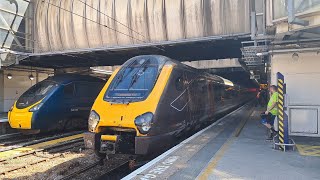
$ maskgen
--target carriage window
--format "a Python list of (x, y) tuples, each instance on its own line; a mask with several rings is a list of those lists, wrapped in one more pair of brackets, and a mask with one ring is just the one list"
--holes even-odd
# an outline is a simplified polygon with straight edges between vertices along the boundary
[(67, 96), (73, 96), (74, 94), (74, 83), (71, 83), (64, 86), (64, 95)]

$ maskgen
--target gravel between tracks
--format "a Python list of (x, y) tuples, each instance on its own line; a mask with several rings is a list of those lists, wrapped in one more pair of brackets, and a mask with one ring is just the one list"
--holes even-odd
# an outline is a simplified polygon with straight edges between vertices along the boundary
[[(53, 180), (59, 179), (73, 171), (75, 171), (83, 167), (96, 161), (94, 154), (91, 150), (84, 150), (80, 152), (78, 148), (77, 150), (78, 152), (71, 151), (69, 152), (65, 152), (60, 156), (51, 160), (30, 166), (26, 167), (27, 168), (17, 170), (6, 174), (7, 175), (0, 175), (0, 179), (36, 180), (45, 179), (55, 179)], [(6, 162), (12, 165), (17, 165), (21, 163), (30, 162), (34, 156), (29, 156), (25, 158), (13, 159)], [(47, 154), (49, 157), (58, 153), (54, 153), (52, 154)], [(0, 169), (3, 168), (1, 164)]]

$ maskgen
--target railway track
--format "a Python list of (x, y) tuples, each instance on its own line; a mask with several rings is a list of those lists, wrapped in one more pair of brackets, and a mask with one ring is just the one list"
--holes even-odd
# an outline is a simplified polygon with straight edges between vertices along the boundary
[[(0, 157), (0, 165), (9, 160), (16, 159), (21, 157), (30, 156), (34, 155), (35, 153), (44, 152), (55, 153), (59, 153), (59, 151), (61, 151), (71, 149), (75, 147), (80, 147), (84, 147), (83, 140), (84, 139), (76, 139), (74, 140), (61, 143), (51, 146), (49, 146), (43, 149), (37, 149), (29, 151), (25, 153), (24, 153), (9, 157), (10, 158), (5, 158), (1, 159)], [(80, 143), (82, 145), (80, 146), (79, 145), (70, 147), (67, 145), (76, 145), (76, 143)]]
[[(40, 163), (47, 162), (54, 159), (65, 155), (71, 151), (69, 150), (75, 149), (84, 148), (84, 146), (83, 139), (78, 139), (74, 140), (60, 143), (50, 146), (47, 147), (43, 149), (39, 149), (31, 151), (8, 158), (4, 159), (0, 159), (0, 175), (5, 175), (14, 171), (22, 169), (26, 169), (29, 167)], [(20, 165), (15, 164), (16, 161), (23, 162), (27, 162)]]
[[(117, 157), (115, 157), (111, 159), (104, 160), (100, 160), (87, 165), (77, 170), (66, 175), (60, 179), (59, 180), (83, 179), (89, 178), (98, 179), (119, 179), (124, 176), (128, 174), (130, 170), (129, 166), (132, 159), (130, 155), (120, 155)], [(97, 176), (94, 175), (97, 171), (101, 174)]]
[(20, 136), (22, 134), (20, 133), (10, 133), (12, 134), (8, 134), (0, 135), (0, 142), (7, 139), (13, 138), (17, 136)]
[[(25, 136), (22, 134), (16, 134), (16, 136), (12, 135), (7, 137), (8, 138), (4, 138), (4, 140), (0, 141), (0, 152), (3, 152), (19, 148), (32, 145), (39, 143), (56, 139), (61, 138), (68, 136), (71, 136), (77, 134), (83, 133), (85, 131), (74, 131), (76, 132), (72, 132), (55, 135), (49, 134), (41, 135), (30, 137), (29, 135)], [(48, 137), (48, 136), (52, 136), (53, 137)], [(17, 139), (18, 137), (18, 141)]]

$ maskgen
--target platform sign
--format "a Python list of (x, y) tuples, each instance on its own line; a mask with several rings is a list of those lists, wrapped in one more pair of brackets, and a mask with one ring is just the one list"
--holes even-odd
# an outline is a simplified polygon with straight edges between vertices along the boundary
[[(284, 76), (280, 73), (278, 71), (277, 76), (278, 95), (278, 112), (279, 110), (278, 117), (278, 125), (279, 133), (278, 140), (279, 138), (279, 143), (284, 144), (289, 144), (288, 124), (288, 117), (286, 113), (285, 112), (285, 102), (286, 86), (284, 82)], [(280, 146), (281, 149), (284, 149), (284, 146)]]

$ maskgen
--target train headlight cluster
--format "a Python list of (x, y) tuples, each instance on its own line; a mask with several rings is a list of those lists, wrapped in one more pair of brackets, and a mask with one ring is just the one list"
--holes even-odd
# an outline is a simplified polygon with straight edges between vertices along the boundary
[(143, 114), (139, 116), (135, 119), (135, 125), (136, 125), (138, 129), (141, 134), (147, 134), (151, 127), (153, 119), (153, 114), (150, 112)]
[(92, 110), (90, 113), (89, 117), (88, 124), (89, 131), (93, 132), (98, 124), (100, 120), (100, 117), (96, 112)]
[(30, 112), (34, 112), (39, 110), (43, 105), (43, 103), (40, 103), (32, 107), (29, 111)]

